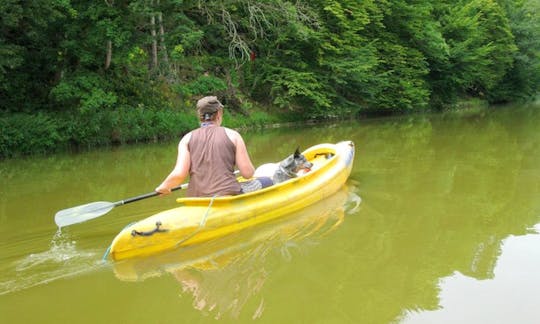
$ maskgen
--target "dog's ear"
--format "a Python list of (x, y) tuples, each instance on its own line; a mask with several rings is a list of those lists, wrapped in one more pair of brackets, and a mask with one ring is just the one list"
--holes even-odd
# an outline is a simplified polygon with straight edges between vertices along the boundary
[(296, 158), (300, 157), (300, 155), (301, 155), (299, 151), (299, 147), (298, 146), (294, 154), (295, 159)]
[(293, 155), (289, 155), (286, 159), (281, 162), (280, 165), (281, 166), (287, 169), (293, 167), (295, 164), (295, 159)]

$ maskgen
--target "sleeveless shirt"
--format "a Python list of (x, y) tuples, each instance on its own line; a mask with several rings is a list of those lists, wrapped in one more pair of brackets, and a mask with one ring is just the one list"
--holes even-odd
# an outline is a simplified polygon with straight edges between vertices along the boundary
[(236, 148), (234, 144), (228, 137), (224, 128), (220, 126), (209, 125), (204, 127), (199, 128), (193, 131), (188, 144), (188, 149), (190, 153), (191, 164), (190, 169), (190, 179), (186, 194), (189, 197), (205, 197), (229, 195), (235, 195), (241, 193), (241, 187), (234, 175)]

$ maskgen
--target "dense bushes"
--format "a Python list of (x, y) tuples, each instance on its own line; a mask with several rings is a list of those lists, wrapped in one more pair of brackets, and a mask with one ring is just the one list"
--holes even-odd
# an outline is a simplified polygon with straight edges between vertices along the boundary
[(7, 116), (0, 117), (0, 157), (9, 157), (15, 154), (42, 153), (56, 150), (59, 146), (64, 146), (67, 138), (67, 134), (62, 135), (60, 130), (62, 126), (58, 120), (43, 113), (39, 113), (35, 115), (24, 114), (20, 113)]
[[(104, 110), (98, 113), (79, 114), (42, 112), (35, 114), (22, 113), (4, 114), (0, 117), (0, 158), (6, 158), (35, 153), (40, 154), (76, 149), (81, 149), (138, 142), (155, 141), (174, 138), (178, 138), (198, 125), (198, 121), (193, 111), (187, 112), (168, 110), (153, 110), (140, 108), (126, 108), (111, 110)], [(260, 127), (283, 121), (260, 110), (252, 113), (247, 117), (232, 115), (229, 111), (225, 111), (224, 120), (227, 125), (234, 128), (249, 128)]]
[(98, 146), (164, 139), (179, 136), (198, 124), (194, 115), (162, 110), (155, 111), (141, 108), (130, 109), (104, 110), (100, 113), (84, 114), (52, 113), (40, 113), (32, 115), (27, 113), (17, 113), (0, 116), (0, 158), (11, 157), (22, 154), (51, 152), (68, 149), (89, 148)]

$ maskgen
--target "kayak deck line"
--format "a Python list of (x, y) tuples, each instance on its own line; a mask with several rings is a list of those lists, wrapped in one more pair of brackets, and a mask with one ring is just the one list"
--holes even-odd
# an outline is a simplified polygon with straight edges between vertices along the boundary
[(176, 244), (176, 247), (180, 246), (181, 244), (197, 234), (201, 229), (205, 226), (208, 215), (210, 213), (214, 200), (216, 197), (217, 196), (213, 196), (208, 207), (206, 212), (199, 226), (192, 234), (181, 240)]

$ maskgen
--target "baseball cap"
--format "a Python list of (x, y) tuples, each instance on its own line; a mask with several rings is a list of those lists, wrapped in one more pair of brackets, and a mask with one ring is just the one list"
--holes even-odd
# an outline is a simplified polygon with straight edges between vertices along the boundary
[(206, 113), (212, 114), (216, 112), (220, 108), (224, 107), (221, 103), (217, 98), (216, 96), (207, 96), (198, 100), (197, 105), (196, 105), (198, 113), (201, 115), (208, 114)]

